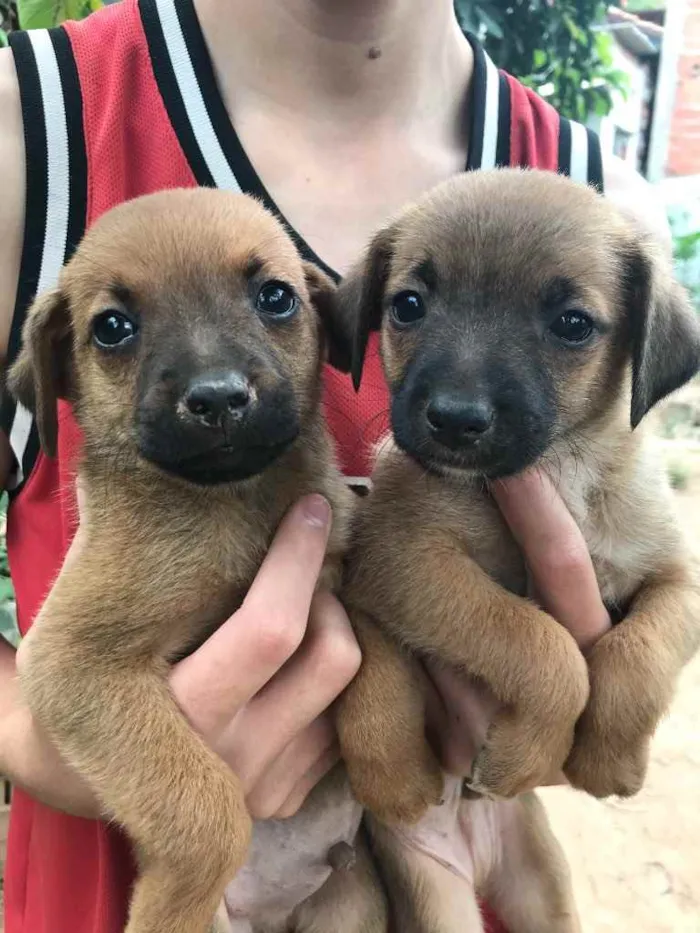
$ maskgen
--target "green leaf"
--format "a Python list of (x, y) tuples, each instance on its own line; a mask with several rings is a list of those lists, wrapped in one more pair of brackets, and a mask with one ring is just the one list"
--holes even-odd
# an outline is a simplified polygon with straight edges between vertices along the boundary
[(21, 29), (52, 28), (67, 20), (80, 20), (103, 6), (102, 0), (18, 0), (18, 18)]
[(569, 14), (564, 14), (562, 17), (562, 21), (568, 30), (571, 36), (577, 43), (581, 44), (586, 41), (586, 35), (583, 29), (582, 30)]
[(13, 602), (0, 605), (0, 636), (15, 647), (19, 645), (20, 639), (20, 635), (16, 619), (15, 605)]
[(538, 48), (533, 51), (533, 69), (538, 71), (542, 69), (546, 66), (548, 59), (547, 53), (543, 50)]
[(477, 14), (482, 24), (490, 35), (498, 39), (502, 39), (504, 34), (500, 24), (496, 21), (495, 17), (489, 14), (488, 10), (484, 9), (481, 5), (477, 5), (476, 8)]
[(6, 47), (8, 44), (8, 36), (5, 30), (0, 27), (0, 47)]

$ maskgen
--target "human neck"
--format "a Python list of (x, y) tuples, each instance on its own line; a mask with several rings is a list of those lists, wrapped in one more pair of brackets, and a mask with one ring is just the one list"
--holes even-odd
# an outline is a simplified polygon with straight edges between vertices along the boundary
[(234, 110), (253, 101), (277, 113), (286, 111), (305, 121), (331, 123), (334, 132), (388, 128), (408, 122), (430, 132), (437, 122), (445, 130), (462, 121), (465, 95), (472, 71), (472, 53), (457, 24), (450, 0), (243, 0), (194, 0), (227, 105)]

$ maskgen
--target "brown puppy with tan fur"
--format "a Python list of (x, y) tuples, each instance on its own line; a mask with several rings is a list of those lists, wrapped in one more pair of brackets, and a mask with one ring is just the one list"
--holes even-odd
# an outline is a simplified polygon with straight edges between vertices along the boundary
[[(472, 769), (470, 788), (486, 796), (510, 797), (537, 785), (564, 764), (570, 783), (597, 796), (635, 794), (644, 780), (651, 735), (669, 705), (678, 673), (699, 645), (700, 598), (695, 571), (676, 522), (666, 481), (645, 443), (640, 421), (658, 401), (692, 377), (700, 367), (700, 326), (666, 261), (596, 192), (555, 174), (502, 170), (466, 175), (443, 184), (410, 207), (375, 237), (364, 259), (342, 284), (339, 297), (355, 333), (354, 378), (359, 381), (368, 331), (380, 326), (382, 359), (391, 394), (393, 441), (379, 452), (371, 493), (357, 520), (343, 596), (363, 649), (363, 668), (340, 702), (340, 739), (353, 787), (359, 800), (385, 822), (415, 820), (443, 794), (443, 775), (424, 735), (424, 709), (412, 657), (428, 656), (483, 680), (502, 705)], [(528, 599), (524, 561), (488, 490), (488, 484), (535, 464), (550, 474), (586, 538), (604, 601), (618, 624), (583, 657), (570, 633)], [(539, 931), (577, 928), (570, 918), (559, 927), (540, 903), (517, 929)], [(513, 917), (527, 901), (527, 886), (501, 897), (501, 910)], [(530, 828), (544, 827), (537, 816)]]
[[(62, 571), (21, 648), (20, 678), (28, 703), (61, 752), (93, 788), (107, 816), (123, 826), (135, 845), (140, 871), (131, 902), (128, 933), (203, 933), (211, 925), (226, 885), (247, 858), (252, 825), (238, 779), (191, 729), (168, 691), (168, 665), (200, 643), (240, 606), (283, 515), (303, 494), (322, 493), (333, 506), (334, 520), (321, 585), (337, 589), (351, 495), (334, 463), (320, 408), (320, 370), (325, 354), (323, 316), (335, 289), (316, 268), (303, 263), (281, 224), (250, 197), (197, 189), (152, 195), (114, 208), (91, 228), (54, 290), (38, 297), (26, 322), (22, 354), (9, 374), (9, 388), (20, 401), (35, 412), (43, 448), (51, 454), (57, 439), (57, 398), (71, 400), (85, 439), (79, 474), (87, 505), (83, 547)], [(353, 933), (384, 933), (384, 898), (361, 852), (355, 873), (330, 877), (328, 897), (344, 906), (335, 928)], [(343, 780), (336, 770), (314, 794), (299, 819), (308, 832)], [(317, 918), (330, 909), (321, 891), (297, 914), (295, 930), (318, 931)]]

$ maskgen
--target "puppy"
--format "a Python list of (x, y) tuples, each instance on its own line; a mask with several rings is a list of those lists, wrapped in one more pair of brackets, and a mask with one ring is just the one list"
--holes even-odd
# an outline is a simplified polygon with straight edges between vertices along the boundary
[[(378, 458), (371, 492), (355, 522), (343, 595), (364, 652), (363, 667), (338, 706), (341, 746), (356, 797), (385, 823), (417, 820), (443, 793), (443, 774), (424, 736), (424, 706), (413, 664), (416, 655), (442, 661), (485, 683), (502, 704), (468, 782), (473, 792), (507, 799), (536, 786), (563, 763), (570, 783), (598, 797), (635, 794), (645, 778), (650, 738), (669, 705), (677, 676), (698, 646), (700, 600), (696, 573), (676, 523), (666, 482), (644, 441), (641, 419), (658, 401), (690, 379), (700, 368), (700, 327), (663, 257), (594, 191), (551, 173), (500, 170), (461, 176), (440, 186), (410, 207), (375, 237), (365, 257), (341, 286), (339, 298), (348, 328), (354, 329), (354, 377), (358, 384), (369, 331), (379, 327), (382, 362), (390, 390), (393, 438)], [(489, 484), (537, 464), (552, 478), (585, 536), (604, 600), (617, 624), (583, 657), (566, 629), (528, 599), (526, 565), (489, 492)], [(552, 904), (569, 901), (566, 878), (533, 902), (532, 859), (509, 877), (483, 879), (506, 915), (519, 917), (517, 931), (574, 930), (578, 921)], [(531, 798), (520, 798), (530, 820), (520, 819), (523, 838), (538, 842), (539, 864), (553, 866), (561, 856)], [(567, 572), (567, 554), (555, 554), (563, 573)]]
[[(54, 290), (38, 297), (26, 320), (21, 354), (9, 374), (9, 387), (18, 400), (34, 412), (44, 451), (54, 453), (57, 436), (57, 399), (70, 400), (85, 441), (79, 476), (87, 507), (84, 547), (61, 573), (20, 650), (20, 681), (27, 702), (62, 754), (93, 788), (107, 817), (122, 825), (134, 844), (140, 870), (129, 911), (128, 933), (202, 933), (211, 926), (225, 887), (247, 859), (252, 825), (238, 779), (192, 730), (174, 703), (166, 682), (170, 663), (194, 649), (240, 606), (285, 511), (305, 493), (320, 492), (332, 503), (334, 521), (320, 585), (337, 590), (351, 495), (334, 464), (320, 409), (320, 372), (326, 351), (321, 316), (327, 316), (335, 287), (314, 267), (303, 263), (280, 223), (251, 198), (202, 189), (153, 194), (113, 209), (91, 228)], [(384, 933), (383, 897), (361, 851), (357, 860), (362, 886), (350, 870), (331, 882), (333, 903), (345, 903), (337, 930)], [(329, 801), (350, 798), (336, 770), (297, 818), (309, 834)], [(297, 931), (315, 931), (318, 912), (327, 909), (322, 891), (298, 913)], [(362, 816), (359, 809), (344, 815), (342, 833), (354, 834)], [(267, 835), (284, 831), (273, 821)]]

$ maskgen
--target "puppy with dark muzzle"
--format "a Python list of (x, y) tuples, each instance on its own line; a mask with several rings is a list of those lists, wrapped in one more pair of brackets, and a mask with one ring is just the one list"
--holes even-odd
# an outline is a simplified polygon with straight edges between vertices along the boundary
[[(168, 665), (197, 646), (240, 606), (283, 515), (302, 495), (318, 491), (331, 502), (334, 518), (321, 585), (337, 590), (351, 495), (334, 463), (320, 408), (322, 366), (334, 287), (316, 268), (303, 263), (281, 224), (250, 197), (205, 190), (159, 193), (115, 207), (90, 229), (55, 289), (38, 297), (27, 318), (20, 357), (9, 373), (9, 389), (35, 413), (43, 449), (51, 455), (57, 440), (57, 398), (72, 401), (85, 443), (78, 476), (86, 501), (83, 546), (64, 567), (19, 651), (20, 681), (29, 706), (67, 760), (91, 785), (108, 817), (123, 827), (135, 845), (140, 871), (131, 902), (128, 933), (202, 933), (210, 927), (225, 889), (248, 855), (252, 824), (238, 779), (195, 733), (174, 703), (167, 684)], [(293, 916), (295, 931), (318, 931), (324, 909), (339, 918), (335, 928), (350, 933), (385, 933), (384, 898), (360, 852), (355, 869), (329, 878), (330, 907), (319, 892)], [(306, 833), (298, 861), (322, 872), (324, 853), (311, 853), (313, 833), (329, 807), (350, 843), (362, 817), (337, 768), (286, 828), (274, 822), (260, 827), (261, 841), (274, 856), (276, 832), (286, 846), (293, 827)], [(246, 930), (287, 931), (288, 916), (246, 924)]]
[[(376, 236), (365, 257), (341, 286), (340, 301), (355, 337), (354, 376), (359, 383), (368, 331), (380, 326), (382, 360), (390, 389), (393, 441), (380, 449), (370, 494), (357, 518), (343, 593), (364, 652), (362, 669), (339, 705), (341, 748), (357, 798), (386, 823), (415, 820), (443, 794), (443, 774), (425, 739), (424, 706), (412, 658), (423, 655), (457, 668), (487, 684), (501, 705), (467, 784), (486, 798), (512, 797), (540, 783), (563, 765), (571, 784), (598, 796), (635, 794), (644, 780), (650, 739), (670, 702), (677, 676), (698, 646), (700, 603), (696, 572), (678, 528), (664, 474), (645, 442), (640, 421), (657, 402), (691, 378), (700, 368), (700, 327), (682, 289), (674, 282), (666, 260), (596, 192), (552, 173), (501, 170), (461, 176), (427, 194)], [(552, 478), (586, 538), (604, 600), (617, 624), (583, 657), (568, 631), (529, 599), (524, 561), (488, 490), (488, 484), (537, 464)], [(576, 930), (566, 882), (541, 897), (527, 858), (505, 878), (481, 879), (514, 931)], [(561, 857), (532, 796), (519, 838), (531, 838), (545, 876)], [(449, 897), (433, 897), (436, 918)], [(453, 929), (437, 922), (417, 929)]]

